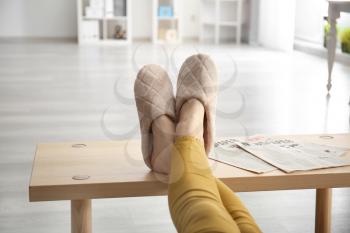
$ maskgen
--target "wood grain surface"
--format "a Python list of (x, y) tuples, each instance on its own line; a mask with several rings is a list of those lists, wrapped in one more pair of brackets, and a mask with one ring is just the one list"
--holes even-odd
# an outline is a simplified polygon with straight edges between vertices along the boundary
[[(163, 195), (167, 193), (167, 177), (163, 175), (152, 172), (143, 164), (139, 140), (119, 141), (79, 142), (38, 144), (30, 185), (30, 201), (73, 200), (99, 198), (151, 196)], [(322, 188), (345, 187), (350, 186), (350, 166), (326, 169), (321, 169), (305, 172), (296, 172), (288, 174), (278, 170), (262, 174), (257, 174), (218, 162), (210, 160), (210, 164), (215, 176), (221, 179), (236, 192), (245, 191), (255, 191)], [(350, 147), (350, 134), (331, 135), (332, 139), (325, 138), (320, 135), (277, 136), (273, 138), (286, 137), (301, 141), (305, 141), (345, 147)], [(84, 180), (74, 178), (74, 177), (88, 177)]]

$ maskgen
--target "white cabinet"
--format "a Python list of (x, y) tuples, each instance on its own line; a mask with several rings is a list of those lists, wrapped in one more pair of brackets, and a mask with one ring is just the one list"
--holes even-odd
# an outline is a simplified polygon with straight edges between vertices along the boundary
[(241, 41), (242, 21), (242, 8), (243, 0), (200, 0), (200, 42), (214, 42), (218, 44), (222, 42), (236, 42), (238, 45)]
[(182, 37), (181, 16), (181, 4), (182, 0), (153, 0), (153, 14), (152, 31), (153, 31), (152, 38), (153, 43), (176, 43), (181, 42)]
[(130, 43), (132, 34), (131, 29), (131, 0), (77, 0), (78, 18), (78, 38), (79, 44), (112, 44), (110, 45), (126, 44)]
[(94, 42), (98, 42), (100, 37), (98, 21), (94, 20), (85, 20), (87, 21), (82, 21), (80, 25), (81, 29), (81, 34), (80, 36), (81, 40), (85, 41)]

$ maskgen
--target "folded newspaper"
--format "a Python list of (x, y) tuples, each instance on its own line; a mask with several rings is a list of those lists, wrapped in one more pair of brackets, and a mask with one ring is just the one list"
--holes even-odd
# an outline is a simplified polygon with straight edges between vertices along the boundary
[(239, 140), (235, 139), (228, 139), (226, 140), (222, 140), (215, 143), (214, 154), (210, 155), (209, 157), (214, 160), (228, 164), (242, 169), (256, 173), (263, 173), (271, 171), (276, 170), (276, 168), (250, 153), (244, 150), (237, 146)]
[(350, 165), (350, 157), (349, 148), (344, 148), (326, 145), (312, 143), (300, 142), (285, 138), (274, 139), (263, 136), (256, 136), (244, 139), (233, 138), (219, 141), (215, 144), (214, 154), (211, 158), (237, 167), (257, 173), (264, 173), (278, 168), (288, 173), (296, 171), (305, 171), (324, 168), (338, 167)]

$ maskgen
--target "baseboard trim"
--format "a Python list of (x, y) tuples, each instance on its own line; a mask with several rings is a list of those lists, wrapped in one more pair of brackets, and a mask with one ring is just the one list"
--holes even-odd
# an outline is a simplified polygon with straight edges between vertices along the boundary
[[(294, 49), (300, 51), (327, 59), (327, 49), (326, 49), (321, 45), (312, 42), (299, 39), (296, 39), (294, 43)], [(349, 55), (344, 53), (342, 53), (340, 49), (337, 49), (336, 52), (335, 61), (345, 65), (350, 65), (350, 53)]]
[[(78, 41), (76, 37), (0, 37), (0, 43), (78, 43)], [(149, 37), (136, 37), (132, 39), (133, 44), (134, 43), (151, 43), (152, 39)], [(194, 37), (185, 37), (187, 38), (183, 38), (183, 42), (190, 43), (197, 43), (199, 42), (198, 38)]]
[(77, 43), (77, 38), (75, 37), (0, 37), (0, 43)]

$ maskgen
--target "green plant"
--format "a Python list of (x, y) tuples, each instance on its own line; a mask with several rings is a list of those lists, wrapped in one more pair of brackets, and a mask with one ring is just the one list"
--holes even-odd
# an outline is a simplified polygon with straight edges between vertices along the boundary
[[(327, 48), (328, 36), (330, 32), (330, 26), (329, 22), (326, 22), (325, 26), (324, 24), (324, 37), (323, 44), (324, 48)], [(337, 24), (336, 26), (336, 32), (338, 38), (339, 35), (339, 28)]]
[(330, 29), (330, 24), (327, 22), (324, 26), (324, 34), (327, 35), (329, 33)]
[(341, 48), (342, 52), (346, 53), (350, 53), (350, 28), (347, 28), (342, 31), (340, 40), (341, 42)]
[(323, 45), (325, 49), (327, 46), (328, 37), (330, 29), (330, 24), (327, 22), (324, 26), (324, 32)]

